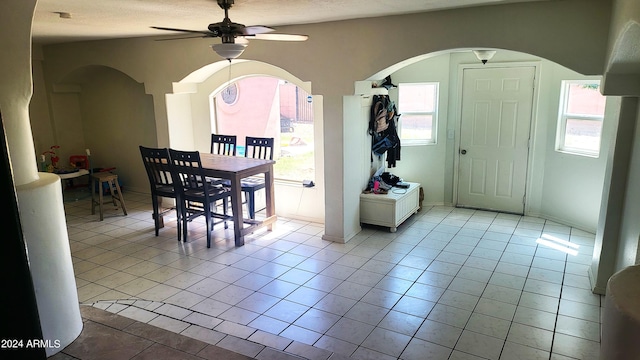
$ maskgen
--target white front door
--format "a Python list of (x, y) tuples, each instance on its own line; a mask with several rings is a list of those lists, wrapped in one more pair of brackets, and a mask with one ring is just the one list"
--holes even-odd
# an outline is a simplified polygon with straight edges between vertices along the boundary
[(463, 69), (463, 80), (459, 158), (457, 202), (458, 206), (509, 212), (522, 214), (524, 210), (529, 136), (532, 113), (535, 67), (480, 68)]

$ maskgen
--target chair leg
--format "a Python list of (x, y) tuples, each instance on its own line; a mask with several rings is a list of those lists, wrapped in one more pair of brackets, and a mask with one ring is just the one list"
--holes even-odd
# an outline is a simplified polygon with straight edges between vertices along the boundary
[(182, 234), (182, 208), (178, 199), (176, 199), (176, 205), (175, 209), (176, 213), (177, 235), (178, 242), (182, 241), (181, 240)]
[(251, 219), (255, 219), (255, 192), (253, 191), (249, 191), (247, 192), (246, 192), (249, 215)]
[[(182, 241), (185, 242), (187, 241), (187, 231), (188, 233), (187, 224), (188, 220), (187, 215), (187, 202), (185, 201), (180, 204), (180, 209), (178, 212), (178, 217), (177, 221), (181, 223), (182, 225), (181, 227)], [(178, 231), (178, 241), (180, 241), (180, 228)]]
[(183, 207), (181, 211), (182, 215), (183, 228), (182, 229), (183, 233), (183, 237), (182, 241), (185, 242), (187, 241), (188, 226), (187, 228), (188, 219), (187, 214), (186, 207), (187, 206)]
[(158, 200), (156, 196), (152, 194), (152, 200), (153, 214), (155, 230), (155, 236), (159, 236), (159, 226), (160, 228), (159, 219), (159, 209)]
[(224, 198), (223, 199), (223, 215), (225, 216), (224, 223), (224, 228), (227, 229), (228, 229), (228, 225), (226, 219), (228, 204), (228, 198), (226, 197)]
[(213, 229), (213, 220), (211, 212), (211, 204), (204, 204), (205, 216), (206, 221), (207, 241), (207, 248), (210, 248), (211, 242), (211, 233)]

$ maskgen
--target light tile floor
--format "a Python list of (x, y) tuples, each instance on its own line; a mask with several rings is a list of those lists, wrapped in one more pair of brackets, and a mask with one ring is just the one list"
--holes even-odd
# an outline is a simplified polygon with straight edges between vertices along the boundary
[(216, 226), (212, 247), (207, 249), (203, 221), (189, 223), (189, 242), (177, 243), (174, 215), (167, 216), (159, 237), (154, 236), (149, 195), (124, 192), (128, 216), (108, 206), (103, 222), (90, 213), (89, 199), (65, 203), (69, 236), (80, 302), (256, 358), (265, 347), (310, 359), (445, 359), (456, 360), (491, 359), (561, 360), (598, 358), (600, 343), (600, 316), (603, 297), (591, 293), (587, 273), (592, 258), (594, 235), (568, 226), (538, 218), (439, 206), (424, 208), (391, 234), (387, 229), (367, 226), (345, 245), (322, 240), (323, 225), (280, 218), (273, 231), (262, 230), (246, 237), (244, 247), (235, 248), (232, 230)]

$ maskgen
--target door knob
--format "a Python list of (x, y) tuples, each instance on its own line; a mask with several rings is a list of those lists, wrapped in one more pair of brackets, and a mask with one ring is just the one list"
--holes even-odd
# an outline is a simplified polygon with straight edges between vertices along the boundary
[(463, 149), (463, 150), (460, 151), (461, 154), (464, 155), (468, 152), (467, 151)]

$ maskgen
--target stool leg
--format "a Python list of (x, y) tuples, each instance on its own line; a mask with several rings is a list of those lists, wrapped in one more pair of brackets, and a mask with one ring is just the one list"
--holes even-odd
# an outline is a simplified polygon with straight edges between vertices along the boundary
[(103, 196), (102, 185), (102, 181), (98, 181), (99, 200), (99, 205), (98, 203), (100, 215), (100, 221), (103, 221)]
[(95, 185), (97, 181), (97, 179), (91, 179), (90, 182), (91, 200), (92, 200), (91, 213), (93, 216), (95, 213), (95, 207), (96, 203), (95, 196)]
[(109, 180), (108, 183), (111, 198), (112, 204), (115, 206), (113, 207), (117, 207), (116, 198), (114, 195), (114, 189), (113, 184), (114, 180), (112, 179), (113, 180)]
[[(118, 196), (124, 215), (128, 215), (127, 212), (123, 196), (121, 192), (117, 178), (114, 180), (116, 189)], [(113, 197), (113, 192), (112, 195)]]

